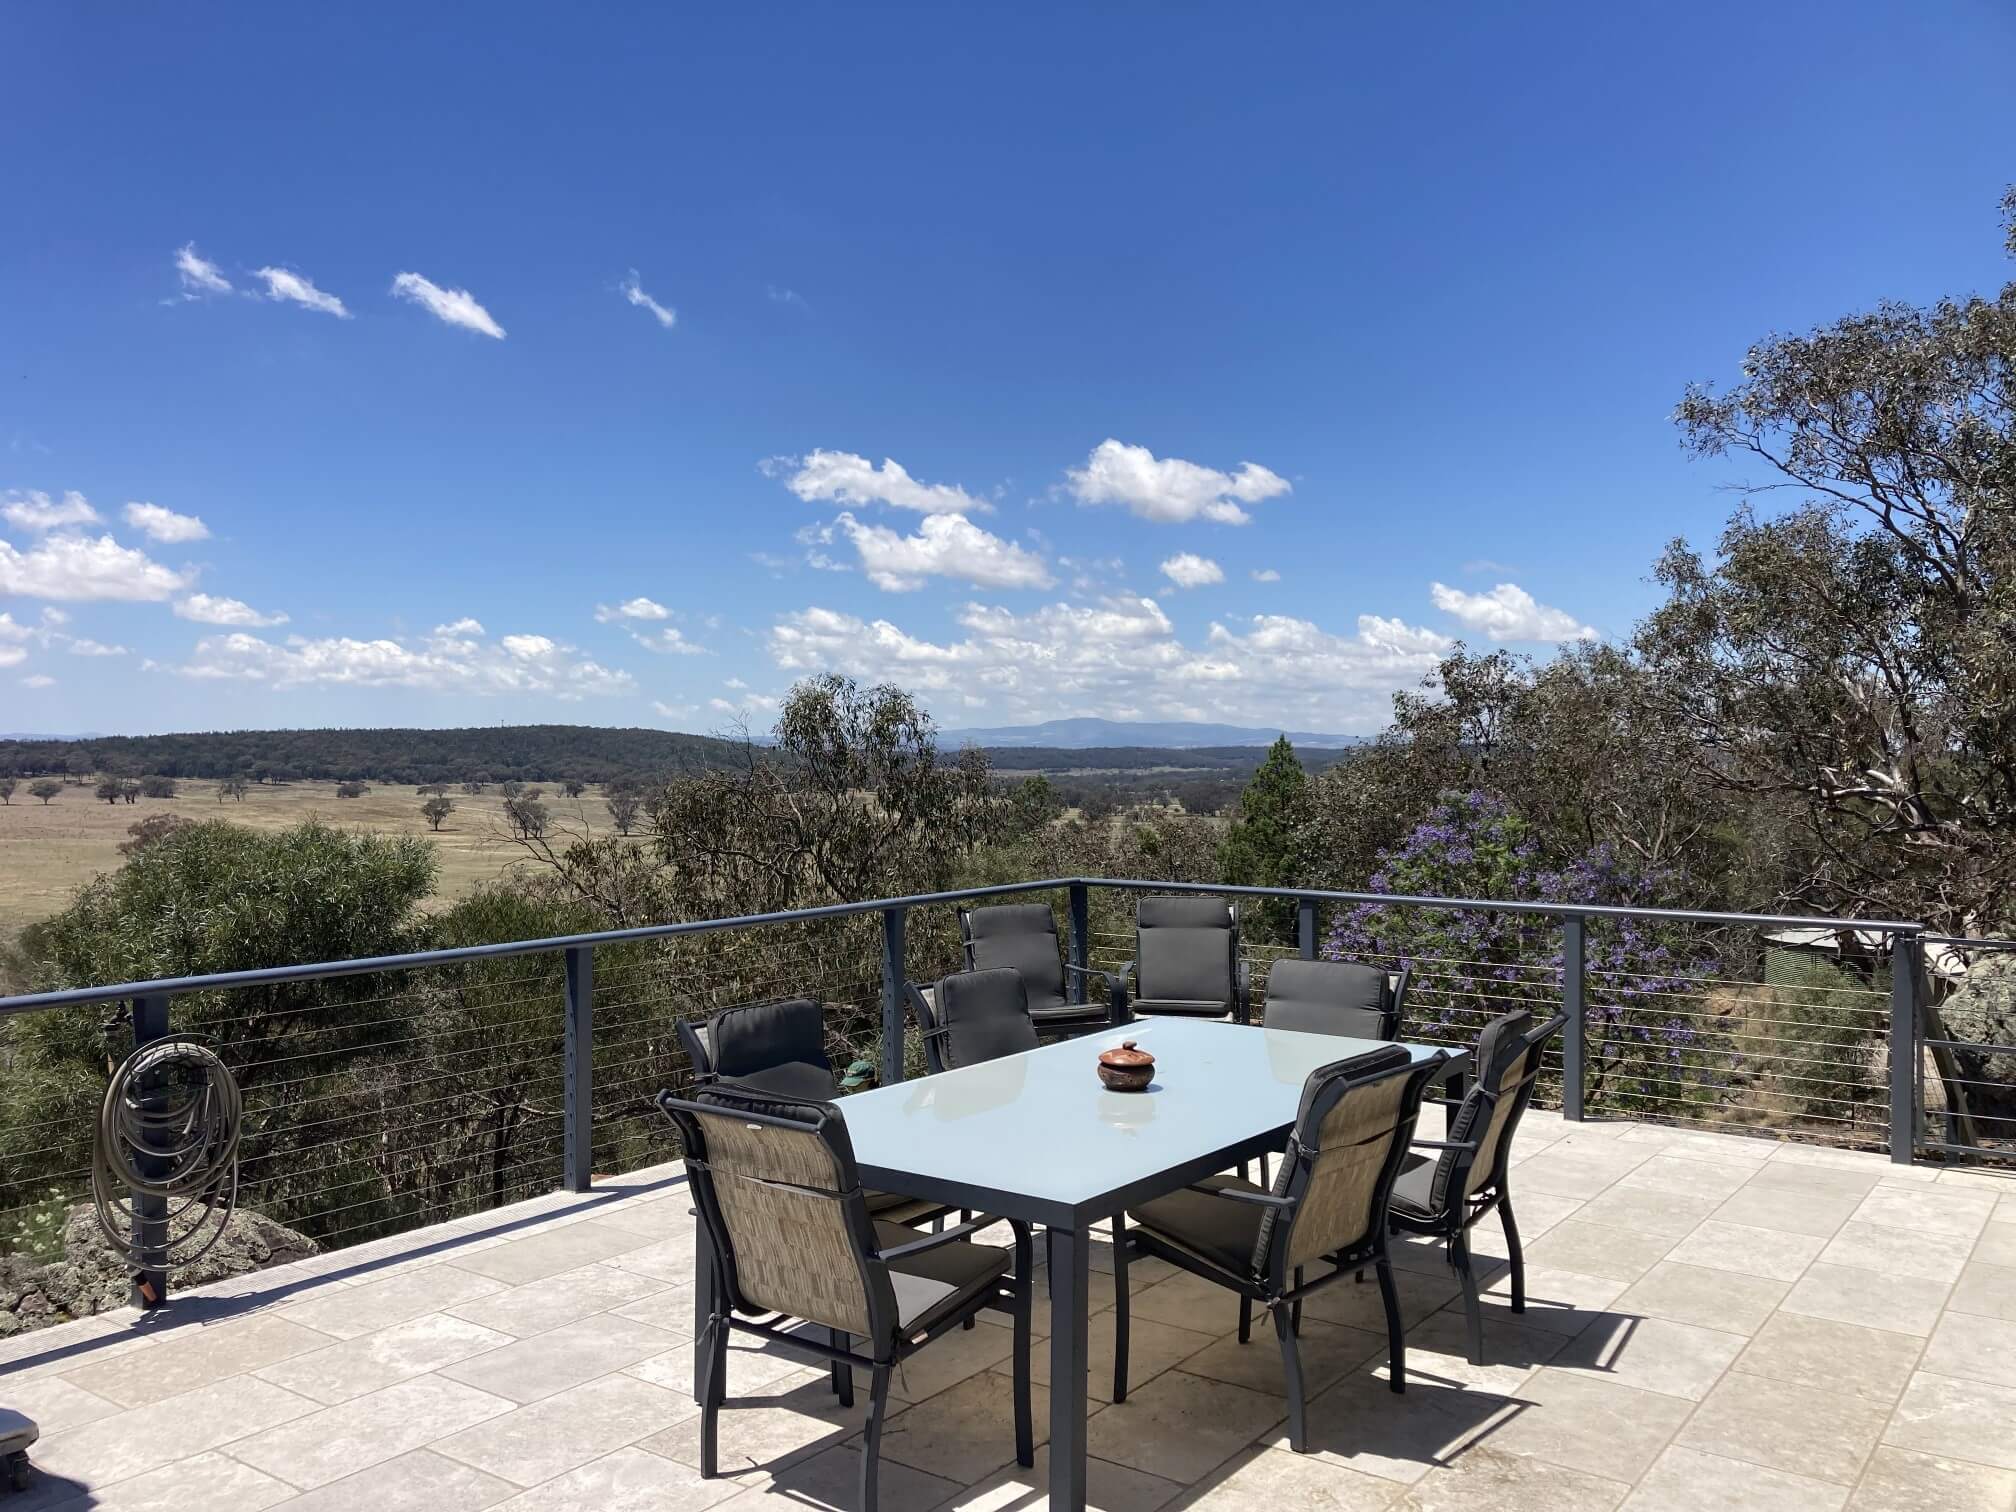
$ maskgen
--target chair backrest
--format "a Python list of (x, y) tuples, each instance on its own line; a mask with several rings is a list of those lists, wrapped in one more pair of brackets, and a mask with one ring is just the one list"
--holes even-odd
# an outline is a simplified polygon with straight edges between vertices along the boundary
[(1149, 999), (1232, 1002), (1236, 989), (1238, 934), (1235, 910), (1225, 900), (1205, 895), (1147, 896), (1138, 902), (1136, 967), (1140, 998)]
[(912, 1003), (923, 1033), (926, 1056), (933, 1074), (1037, 1048), (1038, 1040), (1022, 976), (1010, 967), (950, 974), (938, 982), (929, 1001), (913, 989)]
[(1390, 1191), (1405, 1157), (1426, 1085), (1447, 1058), (1439, 1053), (1416, 1063), (1405, 1048), (1396, 1045), (1375, 1050), (1315, 1070), (1305, 1083), (1295, 1127), (1274, 1184), (1273, 1195), (1291, 1200), (1293, 1207), (1265, 1213), (1255, 1248), (1254, 1269), (1284, 1289), (1294, 1268), (1327, 1255), (1359, 1248), (1384, 1233)]
[(1269, 1028), (1385, 1040), (1396, 1039), (1400, 1020), (1398, 986), (1384, 971), (1362, 963), (1319, 960), (1281, 959), (1269, 967), (1262, 1021)]
[(743, 1313), (779, 1312), (878, 1341), (891, 1336), (897, 1312), (885, 1265), (875, 1257), (876, 1239), (840, 1110), (828, 1104), (795, 1102), (731, 1082), (713, 1082), (684, 1100), (662, 1091), (656, 1103), (680, 1131), (690, 1187), (714, 1249), (717, 1281), (730, 1308)]
[(960, 911), (959, 918), (967, 968), (975, 971), (1008, 968), (1021, 973), (1031, 1008), (1049, 1008), (1063, 1005), (1068, 1001), (1060, 940), (1052, 910), (1046, 904), (1010, 904)]
[(1448, 1141), (1475, 1145), (1474, 1150), (1446, 1149), (1438, 1161), (1430, 1195), (1432, 1206), (1439, 1212), (1501, 1181), (1517, 1124), (1530, 1100), (1546, 1043), (1561, 1031), (1566, 1019), (1560, 1015), (1535, 1028), (1531, 1011), (1519, 1010), (1492, 1020), (1480, 1033), (1473, 1061), (1473, 1079), (1464, 1100), (1449, 1124)]
[(690, 1056), (697, 1050), (708, 1058), (707, 1075), (806, 1100), (825, 1101), (840, 1094), (825, 1044), (824, 1014), (818, 1003), (801, 998), (738, 1006), (718, 1012), (701, 1031), (682, 1032)]

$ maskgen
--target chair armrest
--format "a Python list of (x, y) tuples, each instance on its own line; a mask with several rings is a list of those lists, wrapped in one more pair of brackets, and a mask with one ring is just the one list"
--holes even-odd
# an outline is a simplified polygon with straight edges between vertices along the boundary
[(889, 1249), (875, 1252), (876, 1258), (886, 1262), (928, 1251), (947, 1243), (966, 1238), (973, 1233), (990, 1226), (997, 1220), (991, 1216), (982, 1216), (935, 1233), (923, 1235), (915, 1242), (894, 1246)]
[(1250, 1023), (1251, 1006), (1252, 967), (1249, 961), (1242, 959), (1237, 962), (1234, 987), (1234, 1018), (1241, 1023)]
[(1068, 972), (1090, 979), (1098, 979), (1104, 982), (1109, 993), (1116, 990), (1124, 990), (1124, 972), (1117, 973), (1098, 968), (1081, 966), (1066, 961), (1063, 968)]
[(1186, 1190), (1222, 1199), (1281, 1209), (1292, 1208), (1295, 1204), (1293, 1199), (1279, 1197), (1269, 1193), (1249, 1192), (1237, 1189), (1214, 1188), (1201, 1184), (1195, 1184), (1184, 1188)]
[(1411, 1140), (1410, 1148), (1449, 1150), (1464, 1150), (1473, 1151), (1478, 1148), (1478, 1143), (1474, 1141), (1456, 1142), (1428, 1140)]

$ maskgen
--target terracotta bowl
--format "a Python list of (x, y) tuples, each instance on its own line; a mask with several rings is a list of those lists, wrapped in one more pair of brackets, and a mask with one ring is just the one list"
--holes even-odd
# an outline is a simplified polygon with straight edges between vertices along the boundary
[(1138, 1049), (1135, 1041), (1129, 1040), (1117, 1048), (1102, 1052), (1098, 1058), (1098, 1075), (1104, 1087), (1117, 1092), (1137, 1092), (1146, 1090), (1154, 1077), (1155, 1056)]

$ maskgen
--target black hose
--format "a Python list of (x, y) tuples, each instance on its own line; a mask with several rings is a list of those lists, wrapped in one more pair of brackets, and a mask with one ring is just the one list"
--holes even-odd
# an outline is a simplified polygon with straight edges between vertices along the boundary
[[(230, 1071), (210, 1047), (188, 1036), (170, 1036), (136, 1049), (114, 1072), (102, 1105), (94, 1142), (93, 1190), (97, 1221), (109, 1242), (136, 1267), (186, 1265), (206, 1254), (224, 1232), (237, 1199), (238, 1155), (243, 1109), (240, 1091)], [(140, 1198), (159, 1200), (166, 1213), (144, 1215), (164, 1225), (162, 1243), (141, 1248), (134, 1241), (134, 1227)]]

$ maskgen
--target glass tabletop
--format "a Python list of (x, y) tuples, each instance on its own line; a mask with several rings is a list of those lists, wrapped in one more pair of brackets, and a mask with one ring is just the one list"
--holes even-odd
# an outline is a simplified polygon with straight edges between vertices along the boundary
[[(990, 1211), (1057, 1222), (1057, 1210), (1086, 1211), (1168, 1173), (1291, 1125), (1306, 1077), (1317, 1068), (1383, 1047), (1388, 1042), (1165, 1017), (1145, 1020), (969, 1067), (856, 1094), (840, 1103), (864, 1181), (872, 1186), (959, 1203), (965, 1190)], [(1154, 1080), (1144, 1093), (1108, 1092), (1097, 1078), (1096, 1056), (1128, 1039), (1157, 1056)], [(1417, 1063), (1445, 1048), (1405, 1043)]]

